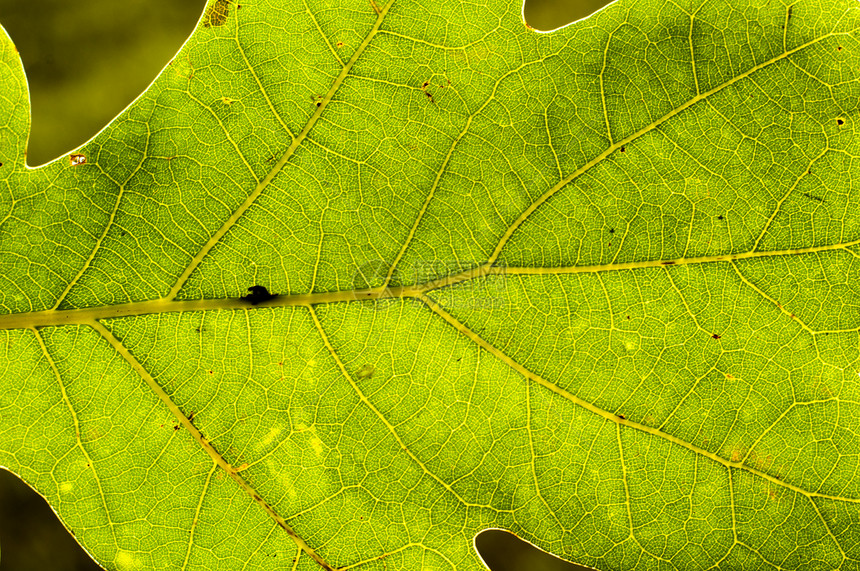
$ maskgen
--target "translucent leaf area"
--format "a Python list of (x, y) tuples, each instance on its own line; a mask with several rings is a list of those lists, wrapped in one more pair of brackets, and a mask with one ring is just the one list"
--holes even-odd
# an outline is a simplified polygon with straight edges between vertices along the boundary
[(852, 0), (782, 2), (622, 0), (568, 27), (544, 35), (524, 24), (520, 5), (496, 0), (473, 2), (211, 0), (182, 50), (134, 103), (85, 146), (38, 169), (26, 167), (29, 93), (17, 50), (4, 33), (0, 43), (0, 462), (42, 492), (85, 549), (108, 570), (485, 569), (473, 539), (486, 528), (507, 529), (541, 549), (601, 571), (660, 569), (860, 569), (860, 150), (859, 5)]

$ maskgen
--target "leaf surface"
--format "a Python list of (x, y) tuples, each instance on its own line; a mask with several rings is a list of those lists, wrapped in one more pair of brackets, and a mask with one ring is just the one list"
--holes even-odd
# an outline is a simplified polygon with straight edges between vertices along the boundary
[[(544, 549), (601, 569), (859, 569), (860, 565), (858, 378), (860, 367), (860, 187), (858, 183), (858, 8), (855, 2), (618, 2), (588, 19), (548, 35), (527, 29), (516, 6), (499, 1), (306, 3), (212, 0), (185, 46), (141, 97), (84, 147), (37, 170), (25, 167), (29, 119), (27, 87), (17, 52), (4, 33), (0, 49), (0, 461), (44, 493), (83, 546), (109, 569), (481, 569), (471, 538), (486, 527), (508, 528)], [(242, 300), (258, 284), (275, 298)]]

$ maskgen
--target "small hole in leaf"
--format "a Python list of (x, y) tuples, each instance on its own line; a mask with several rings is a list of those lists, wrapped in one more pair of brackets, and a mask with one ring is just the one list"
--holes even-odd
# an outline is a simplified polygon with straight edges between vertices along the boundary
[(248, 288), (249, 294), (241, 298), (242, 300), (247, 302), (252, 305), (256, 305), (274, 299), (278, 295), (269, 293), (266, 287), (258, 285), (255, 285)]

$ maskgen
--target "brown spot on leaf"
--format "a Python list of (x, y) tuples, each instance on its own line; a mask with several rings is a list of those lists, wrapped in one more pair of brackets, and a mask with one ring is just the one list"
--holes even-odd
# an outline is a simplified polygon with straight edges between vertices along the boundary
[(715, 333), (710, 336), (714, 339), (718, 340), (721, 339), (721, 335)]
[(82, 154), (69, 154), (69, 161), (71, 166), (77, 166), (81, 165), (86, 164), (87, 160), (86, 156)]
[(204, 26), (208, 28), (214, 26), (216, 27), (223, 26), (229, 15), (229, 0), (216, 0), (207, 10), (204, 20)]
[(375, 366), (368, 364), (364, 364), (359, 370), (355, 376), (359, 379), (367, 379), (372, 377), (375, 372)]
[(339, 48), (343, 47), (345, 42), (339, 41), (336, 43), (336, 47)]
[[(842, 119), (837, 119), (837, 124), (840, 126), (844, 124), (844, 120)], [(1, 164), (0, 164), (1, 167), (3, 165)]]

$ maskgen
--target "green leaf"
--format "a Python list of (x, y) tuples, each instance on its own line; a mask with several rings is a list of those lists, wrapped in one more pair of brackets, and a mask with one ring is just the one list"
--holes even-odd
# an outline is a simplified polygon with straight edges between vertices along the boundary
[[(213, 1), (185, 46), (141, 97), (82, 149), (36, 170), (25, 166), (29, 119), (27, 87), (17, 51), (4, 33), (0, 48), (0, 460), (44, 494), (85, 548), (107, 569), (481, 569), (471, 539), (488, 526), (509, 529), (547, 551), (601, 569), (860, 569), (860, 390), (860, 245), (858, 4), (849, 0), (782, 3), (620, 1), (588, 19), (548, 35), (527, 29), (517, 5), (502, 3)], [(242, 299), (257, 284), (278, 296), (253, 305)]]

